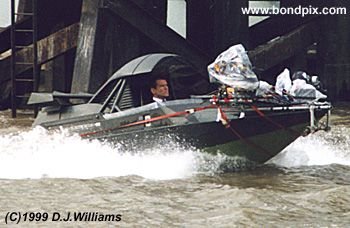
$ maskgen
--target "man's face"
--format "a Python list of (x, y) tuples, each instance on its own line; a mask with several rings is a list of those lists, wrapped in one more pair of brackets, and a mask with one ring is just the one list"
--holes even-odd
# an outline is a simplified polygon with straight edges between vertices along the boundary
[(162, 99), (168, 97), (169, 95), (169, 90), (168, 85), (166, 80), (160, 79), (158, 80), (156, 80), (156, 88), (151, 88), (151, 91), (154, 97), (157, 97)]

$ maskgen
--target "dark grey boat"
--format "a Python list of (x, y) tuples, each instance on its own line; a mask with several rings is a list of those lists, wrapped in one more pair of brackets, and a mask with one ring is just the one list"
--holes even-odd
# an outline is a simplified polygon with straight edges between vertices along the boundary
[[(43, 106), (33, 125), (40, 125), (48, 129), (66, 128), (70, 132), (79, 134), (83, 138), (105, 140), (123, 145), (129, 149), (144, 147), (151, 147), (158, 143), (163, 143), (169, 137), (185, 146), (191, 146), (210, 153), (219, 153), (246, 158), (256, 163), (264, 163), (282, 150), (301, 135), (323, 129), (328, 129), (328, 118), (325, 119), (325, 126), (319, 124), (319, 120), (325, 115), (329, 115), (331, 103), (307, 100), (289, 101), (276, 95), (261, 97), (257, 97), (248, 93), (237, 93), (229, 97), (214, 88), (207, 78), (200, 75), (194, 68), (179, 56), (171, 54), (152, 54), (143, 56), (131, 61), (111, 76), (109, 80), (93, 95), (85, 94), (66, 94), (62, 93), (42, 94), (32, 94), (29, 103)], [(171, 96), (169, 101), (161, 103), (152, 102), (149, 86), (149, 82), (154, 75), (167, 73)], [(69, 99), (88, 99), (87, 103), (71, 105)]]

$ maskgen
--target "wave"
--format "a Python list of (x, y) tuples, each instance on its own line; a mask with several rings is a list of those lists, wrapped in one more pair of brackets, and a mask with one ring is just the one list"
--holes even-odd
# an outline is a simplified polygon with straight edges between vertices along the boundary
[(321, 131), (306, 137), (300, 137), (279, 154), (269, 161), (268, 163), (272, 163), (278, 166), (289, 167), (311, 166), (320, 165), (338, 164), (343, 165), (350, 165), (350, 129), (344, 125), (342, 126), (334, 126), (331, 131), (327, 132)]
[(133, 175), (137, 175), (145, 178), (160, 180), (182, 178), (186, 178), (201, 173), (214, 173), (220, 170), (223, 163), (227, 162), (227, 157), (223, 155), (210, 155), (191, 148), (186, 148), (170, 138), (151, 149), (126, 151), (120, 148), (118, 144), (112, 144), (95, 140), (90, 141), (81, 139), (78, 135), (70, 135), (67, 131), (63, 130), (51, 133), (41, 127), (37, 127), (31, 130), (17, 134), (0, 135), (0, 178), (7, 179), (44, 178), (76, 178), (115, 177)]

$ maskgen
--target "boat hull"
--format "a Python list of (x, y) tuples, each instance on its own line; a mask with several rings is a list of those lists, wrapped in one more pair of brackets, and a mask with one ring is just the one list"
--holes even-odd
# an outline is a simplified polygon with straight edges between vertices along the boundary
[[(195, 148), (213, 154), (221, 153), (230, 156), (237, 156), (248, 160), (255, 163), (264, 163), (276, 155), (303, 134), (310, 123), (308, 110), (303, 112), (275, 113), (269, 116), (263, 117), (256, 114), (240, 119), (231, 120), (229, 124), (225, 126), (220, 122), (213, 121), (204, 123), (198, 123), (186, 124), (175, 126), (166, 126), (150, 129), (135, 130), (121, 133), (117, 130), (108, 132), (101, 135), (95, 135), (89, 138), (112, 142), (124, 147), (127, 150), (136, 150), (136, 151), (148, 149), (161, 145), (165, 145), (170, 141), (178, 143), (184, 148)], [(316, 118), (320, 118), (327, 112), (318, 112)]]

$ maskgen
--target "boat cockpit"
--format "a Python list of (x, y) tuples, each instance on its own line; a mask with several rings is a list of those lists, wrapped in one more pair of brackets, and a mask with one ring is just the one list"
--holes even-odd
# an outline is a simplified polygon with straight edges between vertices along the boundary
[(145, 105), (153, 102), (150, 90), (152, 80), (157, 76), (162, 75), (167, 79), (169, 87), (169, 100), (173, 100), (189, 98), (193, 95), (207, 94), (214, 87), (210, 84), (207, 75), (202, 75), (191, 65), (179, 56), (172, 54), (150, 54), (133, 60), (125, 65), (111, 76), (109, 80), (98, 90), (88, 103), (96, 103), (103, 104), (99, 113), (114, 113)]

